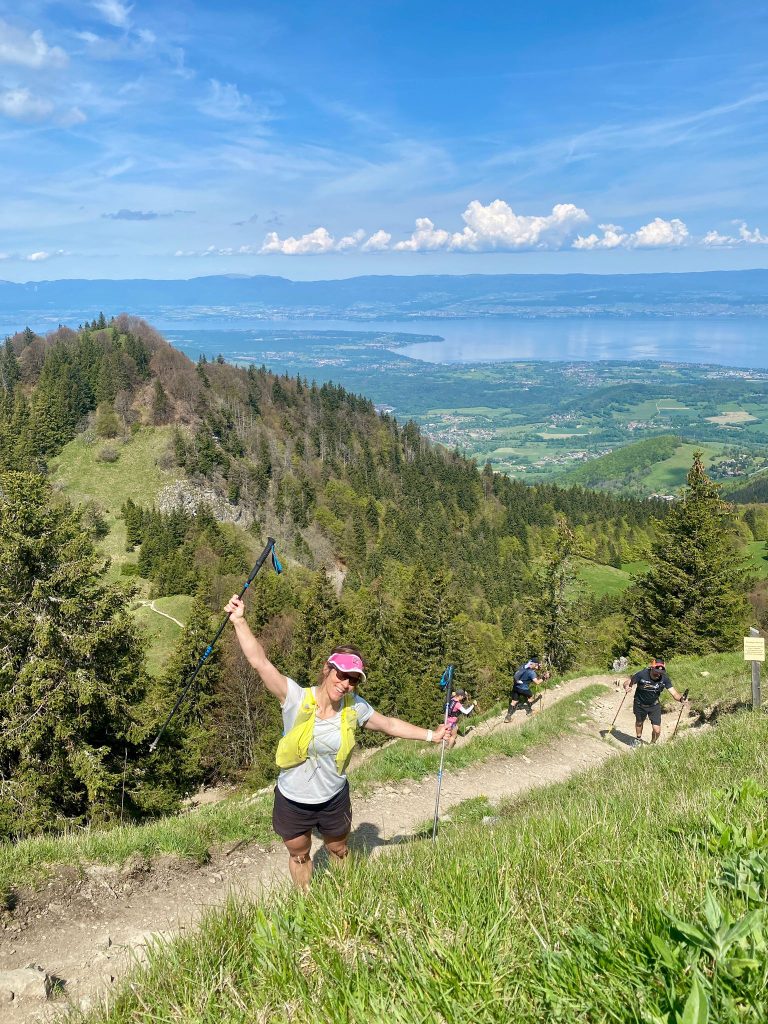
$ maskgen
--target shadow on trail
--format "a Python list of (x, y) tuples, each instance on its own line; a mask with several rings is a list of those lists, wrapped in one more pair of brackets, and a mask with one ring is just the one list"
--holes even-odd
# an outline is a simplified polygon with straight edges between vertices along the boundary
[(621, 743), (627, 746), (633, 746), (636, 737), (634, 735), (630, 735), (614, 727), (600, 730), (601, 737), (605, 739), (612, 737)]
[[(431, 833), (423, 832), (395, 835), (388, 839), (382, 838), (380, 826), (370, 822), (362, 822), (351, 833), (348, 840), (350, 851), (357, 856), (366, 859), (376, 855), (377, 850), (421, 841), (430, 838)], [(313, 855), (314, 869), (316, 875), (332, 869), (329, 855), (326, 848), (322, 845)]]

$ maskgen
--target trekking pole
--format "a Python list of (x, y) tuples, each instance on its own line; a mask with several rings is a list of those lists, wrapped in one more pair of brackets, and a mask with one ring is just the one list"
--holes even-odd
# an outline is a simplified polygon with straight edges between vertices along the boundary
[(683, 700), (681, 701), (681, 705), (680, 710), (673, 734), (672, 739), (674, 739), (677, 733), (683, 711), (685, 703), (687, 700), (689, 692), (689, 689), (686, 689), (683, 694)]
[[(432, 839), (435, 840), (437, 835), (439, 815), (439, 807), (441, 791), (443, 769), (446, 746), (446, 737), (444, 736), (441, 745), (441, 753), (438, 773), (437, 778), (436, 797), (432, 835)], [(445, 689), (444, 723), (447, 727), (451, 698), (451, 683), (454, 670), (453, 664), (447, 666), (440, 681), (440, 686)]]
[(612, 733), (615, 723), (623, 706), (623, 704), (630, 690), (625, 690), (625, 692), (615, 716), (608, 731), (610, 733)]
[[(212, 652), (215, 645), (230, 618), (228, 613), (221, 623), (214, 636), (203, 652), (194, 668), (186, 680), (186, 684), (155, 738), (149, 746), (149, 753), (154, 752), (167, 727), (184, 701), (196, 677)], [(242, 598), (269, 555), (272, 554), (273, 567), (278, 574), (283, 570), (274, 552), (275, 540), (270, 537), (267, 542), (238, 596)]]

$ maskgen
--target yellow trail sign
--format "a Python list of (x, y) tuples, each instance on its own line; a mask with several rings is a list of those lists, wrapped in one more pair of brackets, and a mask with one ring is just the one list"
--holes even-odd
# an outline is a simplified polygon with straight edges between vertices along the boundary
[(762, 637), (746, 637), (743, 639), (744, 647), (744, 661), (765, 661), (765, 639)]

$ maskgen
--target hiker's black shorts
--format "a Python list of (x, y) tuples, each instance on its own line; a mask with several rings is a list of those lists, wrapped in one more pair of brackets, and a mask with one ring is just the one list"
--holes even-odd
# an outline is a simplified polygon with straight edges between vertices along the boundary
[(349, 786), (347, 782), (343, 789), (329, 800), (319, 804), (307, 804), (296, 802), (284, 796), (276, 785), (272, 822), (274, 831), (285, 840), (291, 839), (317, 828), (324, 837), (333, 838), (346, 836), (351, 828), (352, 815)]
[(661, 719), (662, 711), (661, 704), (658, 702), (650, 706), (643, 705), (636, 701), (632, 704), (637, 724), (643, 724), (646, 718), (649, 718), (652, 724), (657, 727), (661, 725)]

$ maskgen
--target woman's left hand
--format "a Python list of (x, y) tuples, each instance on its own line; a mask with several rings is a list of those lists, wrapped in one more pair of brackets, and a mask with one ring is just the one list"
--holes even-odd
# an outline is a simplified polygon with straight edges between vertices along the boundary
[(433, 731), (433, 743), (440, 743), (445, 739), (447, 747), (451, 747), (455, 744), (456, 738), (456, 732), (443, 723), (436, 727)]

